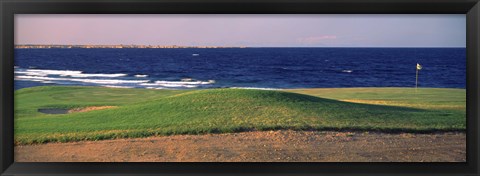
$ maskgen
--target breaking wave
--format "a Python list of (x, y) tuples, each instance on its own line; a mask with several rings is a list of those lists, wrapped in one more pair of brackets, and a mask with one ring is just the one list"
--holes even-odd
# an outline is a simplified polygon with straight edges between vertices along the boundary
[(174, 88), (195, 88), (199, 87), (203, 85), (208, 85), (213, 84), (216, 82), (212, 80), (208, 80), (210, 81), (156, 81), (153, 83), (145, 83), (139, 84), (143, 86), (154, 87), (162, 87), (169, 88), (167, 87)]
[(178, 81), (174, 81), (156, 80), (152, 78), (147, 78), (149, 75), (142, 75), (138, 74), (134, 75), (130, 75), (122, 73), (109, 74), (103, 73), (84, 73), (83, 71), (67, 70), (30, 69), (23, 69), (16, 66), (15, 69), (15, 81), (26, 81), (37, 82), (45, 84), (70, 85), (96, 86), (116, 88), (135, 88), (158, 89), (180, 89), (197, 88), (214, 87), (215, 81), (213, 80), (203, 81), (190, 78), (185, 78)]
[(149, 76), (147, 75), (133, 75), (136, 77), (142, 78), (147, 77)]
[[(15, 73), (18, 74), (24, 74), (30, 76), (42, 76), (55, 75), (63, 77), (73, 77), (78, 78), (97, 77), (110, 77), (108, 78), (117, 77), (123, 77), (128, 75), (126, 74), (120, 74), (122, 73), (114, 74), (91, 74), (83, 73), (82, 71), (62, 70), (51, 70), (31, 69), (24, 69), (20, 70), (19, 68), (18, 72), (16, 69)], [(19, 67), (15, 68), (18, 69), (18, 68)]]
[(280, 89), (272, 88), (268, 88), (254, 87), (229, 87), (232, 89), (247, 89), (262, 90), (282, 90)]

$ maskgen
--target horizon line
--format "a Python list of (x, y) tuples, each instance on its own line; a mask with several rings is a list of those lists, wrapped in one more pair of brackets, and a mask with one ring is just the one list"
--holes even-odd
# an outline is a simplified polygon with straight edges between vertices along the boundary
[[(197, 48), (203, 47), (236, 48), (468, 48), (465, 46), (233, 46), (211, 45), (178, 45), (174, 44), (168, 45), (163, 45), (141, 44), (14, 44), (15, 47), (20, 46), (167, 46), (172, 47), (170, 46), (181, 47), (199, 47)], [(163, 49), (161, 48), (157, 48), (158, 49)], [(119, 48), (117, 49), (121, 49), (123, 48)], [(151, 48), (151, 49), (155, 49), (155, 48)], [(205, 48), (208, 49), (210, 48)]]

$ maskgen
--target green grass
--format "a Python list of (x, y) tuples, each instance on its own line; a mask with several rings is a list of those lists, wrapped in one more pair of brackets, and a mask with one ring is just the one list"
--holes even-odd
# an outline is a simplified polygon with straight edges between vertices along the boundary
[(296, 89), (288, 90), (286, 91), (297, 93), (306, 94), (314, 96), (352, 102), (358, 102), (370, 104), (397, 106), (425, 109), (452, 110), (459, 110), (466, 111), (466, 94), (465, 89), (432, 88), (418, 88), (415, 92), (415, 88), (322, 88), (320, 89)]
[[(465, 106), (465, 89), (420, 89), (415, 93), (415, 89), (407, 88), (297, 89), (280, 91), (233, 89), (185, 90), (165, 90), (121, 89), (90, 87), (35, 87), (20, 90), (15, 93), (15, 143), (26, 144), (52, 142), (63, 142), (85, 140), (94, 140), (143, 137), (157, 135), (220, 133), (256, 130), (289, 129), (298, 130), (351, 130), (397, 132), (463, 131), (466, 127)], [(38, 108), (69, 108), (101, 105), (119, 106), (118, 108), (60, 115), (50, 115), (38, 113)]]

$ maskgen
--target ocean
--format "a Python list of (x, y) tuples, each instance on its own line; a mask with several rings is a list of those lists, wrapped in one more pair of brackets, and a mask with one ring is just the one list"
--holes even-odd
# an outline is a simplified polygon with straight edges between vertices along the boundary
[(418, 87), (454, 88), (466, 88), (466, 48), (460, 48), (226, 48), (210, 49), (190, 48), (188, 49), (15, 49), (15, 89), (38, 86), (53, 85), (101, 86), (106, 87), (161, 89), (188, 89), (234, 87), (268, 89), (305, 88), (367, 87), (415, 87), (416, 64), (420, 63), (423, 67), (418, 73)]

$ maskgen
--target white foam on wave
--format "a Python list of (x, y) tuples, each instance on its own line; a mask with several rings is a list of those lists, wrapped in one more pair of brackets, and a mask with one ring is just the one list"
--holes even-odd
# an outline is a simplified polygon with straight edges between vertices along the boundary
[(69, 76), (70, 77), (82, 78), (95, 77), (106, 77), (110, 78), (117, 77), (123, 77), (128, 75), (126, 74), (119, 73), (115, 74), (93, 74), (83, 73), (82, 71), (66, 70), (54, 70), (34, 69), (25, 69), (23, 70), (16, 70), (15, 73), (18, 74), (22, 74), (30, 76), (42, 76), (55, 75), (65, 77)]
[(160, 87), (145, 87), (145, 89), (164, 89), (166, 88)]
[(214, 80), (210, 80), (208, 81), (155, 81), (156, 84), (174, 84), (191, 85), (203, 85), (212, 84), (216, 82)]
[(116, 77), (123, 77), (128, 75), (126, 74), (120, 74), (122, 73), (114, 74), (87, 74), (81, 73), (83, 74), (75, 75), (71, 75), (71, 77), (107, 77), (111, 78)]
[(175, 89), (205, 87), (212, 84), (215, 84), (215, 80), (202, 81), (191, 78), (186, 78), (179, 81), (168, 81), (158, 80), (153, 82), (148, 79), (144, 79), (149, 76), (145, 74), (137, 74), (126, 78), (127, 74), (117, 73), (119, 74), (100, 74), (102, 73), (95, 74), (83, 73), (83, 71), (67, 70), (58, 70), (36, 69), (27, 69), (15, 68), (15, 80), (26, 81), (31, 81), (45, 83), (51, 83), (63, 85), (87, 85), (120, 88), (135, 88), (158, 89)]
[(132, 84), (145, 83), (150, 81), (148, 80), (130, 80), (110, 79), (88, 79), (68, 78), (55, 78), (51, 77), (35, 76), (25, 76), (21, 75), (23, 76), (15, 76), (16, 81), (17, 80), (28, 81), (45, 81), (60, 82), (64, 81), (73, 82), (92, 83), (97, 84)]
[(21, 74), (31, 76), (48, 76), (47, 74), (36, 72), (19, 71), (15, 71), (15, 74)]
[(342, 72), (346, 73), (350, 73), (354, 71), (350, 70), (342, 70)]
[(102, 87), (115, 88), (135, 88), (131, 86), (120, 86), (106, 85), (102, 85)]
[(156, 81), (153, 83), (143, 83), (139, 85), (143, 86), (147, 86), (152, 88), (154, 87), (158, 87), (177, 88), (195, 88), (201, 86), (212, 84), (216, 83), (215, 82), (214, 80), (210, 80), (208, 81)]
[(267, 88), (253, 87), (229, 87), (232, 89), (247, 89), (262, 90), (280, 90), (282, 89), (271, 88)]
[(164, 87), (177, 88), (181, 88), (179, 87), (186, 88), (196, 88), (200, 86), (196, 85), (192, 85), (176, 84), (159, 84)]
[(143, 86), (147, 86), (152, 89), (160, 87), (178, 88), (194, 88), (198, 87), (198, 85), (194, 85), (178, 84), (174, 84), (170, 83), (166, 84), (160, 83), (142, 83), (138, 85)]

